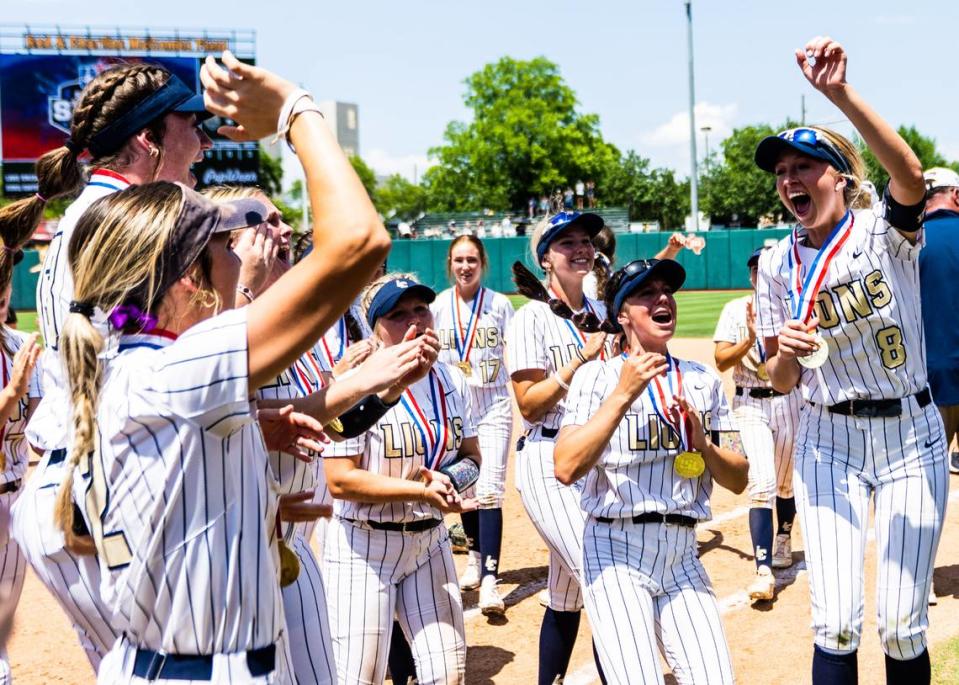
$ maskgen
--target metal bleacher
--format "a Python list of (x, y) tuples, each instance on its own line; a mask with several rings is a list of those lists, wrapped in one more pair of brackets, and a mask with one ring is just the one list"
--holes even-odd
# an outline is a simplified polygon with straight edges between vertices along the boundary
[[(420, 237), (434, 232), (441, 233), (451, 222), (455, 220), (457, 231), (463, 230), (467, 223), (474, 228), (481, 220), (487, 228), (496, 223), (501, 223), (504, 218), (509, 216), (512, 222), (529, 221), (526, 214), (502, 212), (489, 212), (476, 211), (472, 212), (430, 212), (412, 224)], [(628, 232), (629, 228), (628, 208), (624, 207), (599, 207), (580, 211), (590, 211), (601, 215), (609, 227), (616, 232)], [(541, 217), (535, 217), (532, 222), (538, 221)]]

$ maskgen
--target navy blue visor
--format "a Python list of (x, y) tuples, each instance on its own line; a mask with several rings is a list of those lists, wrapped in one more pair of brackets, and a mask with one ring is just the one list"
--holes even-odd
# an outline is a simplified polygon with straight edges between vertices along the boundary
[(783, 152), (787, 150), (796, 151), (806, 155), (826, 162), (842, 173), (847, 174), (851, 173), (851, 166), (848, 160), (833, 143), (820, 132), (811, 128), (796, 128), (783, 131), (776, 135), (764, 138), (757, 147), (755, 154), (755, 162), (761, 169), (770, 173), (775, 173), (775, 166)]
[(758, 265), (759, 258), (762, 253), (766, 248), (760, 247), (755, 250), (749, 257), (746, 264), (748, 268)]
[(618, 315), (624, 301), (644, 283), (651, 279), (660, 278), (675, 291), (679, 290), (685, 282), (686, 273), (682, 265), (671, 259), (650, 259), (646, 260), (635, 260), (616, 272), (611, 278), (609, 284), (615, 286), (615, 294), (612, 300), (612, 308), (608, 315), (611, 321)]
[(431, 288), (408, 279), (394, 279), (383, 284), (373, 298), (366, 313), (367, 323), (373, 328), (377, 319), (391, 311), (402, 298), (408, 295), (417, 296), (428, 304), (435, 300), (436, 294)]
[(170, 78), (165, 84), (138, 103), (133, 108), (116, 119), (91, 138), (87, 146), (91, 154), (95, 158), (111, 154), (118, 150), (135, 134), (161, 117), (171, 112), (194, 113), (198, 123), (212, 116), (204, 109), (203, 97), (190, 88), (174, 75), (170, 73)]
[(550, 244), (564, 232), (569, 229), (576, 227), (584, 229), (591, 238), (595, 237), (605, 225), (602, 217), (594, 213), (560, 212), (548, 220), (548, 225), (541, 235), (536, 251), (538, 260), (542, 262)]

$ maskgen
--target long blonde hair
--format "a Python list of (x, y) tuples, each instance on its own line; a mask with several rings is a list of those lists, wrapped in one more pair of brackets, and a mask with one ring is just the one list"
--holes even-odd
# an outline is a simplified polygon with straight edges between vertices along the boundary
[(810, 126), (833, 144), (848, 161), (850, 168), (850, 173), (843, 173), (836, 169), (837, 175), (844, 178), (847, 182), (843, 192), (845, 205), (849, 208), (855, 209), (870, 208), (873, 199), (868, 190), (862, 185), (866, 179), (866, 169), (864, 161), (856, 145), (840, 134), (830, 129), (817, 126)]
[[(174, 183), (153, 183), (128, 188), (95, 201), (78, 221), (69, 245), (69, 261), (74, 283), (74, 302), (108, 312), (122, 304), (133, 302), (145, 312), (154, 312), (164, 295), (155, 291), (160, 281), (161, 257), (173, 233), (183, 201), (183, 190)], [(100, 356), (105, 346), (105, 339), (85, 314), (72, 311), (65, 317), (59, 340), (60, 353), (67, 375), (72, 406), (73, 438), (70, 449), (67, 476), (59, 491), (56, 507), (56, 520), (69, 543), (73, 538), (73, 474), (82, 457), (95, 449), (96, 419), (103, 368)]]

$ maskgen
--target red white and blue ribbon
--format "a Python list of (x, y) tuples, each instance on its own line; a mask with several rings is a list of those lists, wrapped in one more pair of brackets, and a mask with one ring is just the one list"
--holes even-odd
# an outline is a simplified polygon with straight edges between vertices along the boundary
[(793, 230), (788, 257), (790, 280), (788, 289), (792, 310), (793, 318), (805, 323), (811, 320), (818, 294), (826, 278), (830, 265), (845, 243), (851, 233), (855, 218), (854, 214), (848, 210), (843, 218), (832, 230), (826, 238), (804, 276), (799, 248), (799, 237), (798, 228)]
[[(562, 319), (570, 332), (579, 350), (581, 350), (584, 346), (587, 340), (585, 335), (568, 319)], [(583, 300), (584, 308), (589, 312), (595, 314), (587, 298), (584, 295)], [(550, 287), (549, 292), (554, 299), (561, 299)], [(600, 359), (605, 359), (605, 351), (600, 351)]]
[(460, 313), (460, 300), (458, 289), (454, 287), (451, 291), (452, 306), (455, 318), (453, 334), (455, 347), (461, 361), (468, 362), (473, 343), (482, 313), (482, 309), (485, 296), (485, 289), (481, 286), (473, 301), (468, 322), (464, 330)]
[(125, 189), (130, 185), (130, 181), (120, 174), (107, 169), (98, 168), (93, 170), (87, 185), (90, 186), (110, 188), (113, 191), (119, 191)]
[(314, 393), (325, 386), (322, 370), (312, 350), (306, 353), (296, 360), (290, 369), (290, 374), (294, 383), (302, 397), (306, 397)]
[(430, 401), (433, 421), (428, 420), (426, 415), (413, 395), (411, 388), (407, 388), (401, 396), (400, 400), (402, 405), (411, 418), (414, 426), (421, 436), (426, 454), (426, 466), (431, 470), (436, 470), (442, 461), (450, 434), (448, 422), (448, 413), (445, 390), (437, 373), (431, 369), (427, 377), (430, 393)]
[(682, 394), (682, 373), (678, 363), (667, 351), (665, 355), (667, 364), (665, 374), (670, 396), (667, 396), (659, 376), (655, 376), (647, 386), (647, 392), (655, 412), (660, 419), (673, 429), (680, 441), (680, 451), (687, 451), (690, 444), (688, 433), (688, 418), (685, 411), (678, 409), (679, 419), (673, 419), (673, 413), (668, 410), (674, 396)]
[(331, 351), (324, 335), (320, 340), (328, 362), (330, 370), (341, 360), (348, 345), (347, 340), (347, 332), (345, 316), (339, 318), (336, 325), (337, 333), (339, 337), (339, 348), (335, 356)]

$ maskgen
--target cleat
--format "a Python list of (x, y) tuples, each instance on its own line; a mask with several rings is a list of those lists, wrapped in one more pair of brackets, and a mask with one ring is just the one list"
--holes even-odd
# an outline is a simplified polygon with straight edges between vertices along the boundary
[(537, 599), (540, 605), (546, 608), (549, 608), (550, 602), (550, 596), (548, 588), (541, 591), (537, 594)]
[(959, 474), (959, 451), (955, 451), (950, 454), (949, 463), (949, 469), (952, 474)]
[(751, 600), (756, 601), (772, 600), (774, 596), (775, 584), (775, 579), (772, 574), (771, 569), (767, 566), (760, 566), (753, 581), (748, 588), (748, 594)]
[(792, 566), (793, 562), (791, 546), (791, 537), (787, 534), (778, 534), (775, 541), (774, 552), (772, 560), (772, 568), (787, 568)]
[(461, 523), (455, 523), (449, 527), (448, 531), (453, 553), (459, 554), (469, 552), (469, 540)]
[(491, 575), (487, 575), (482, 578), (480, 586), (479, 599), (478, 605), (483, 615), (488, 616), (501, 616), (505, 614), (505, 603), (498, 593), (496, 576)]
[(471, 551), (465, 570), (459, 579), (461, 590), (474, 590), (480, 586), (480, 554)]

